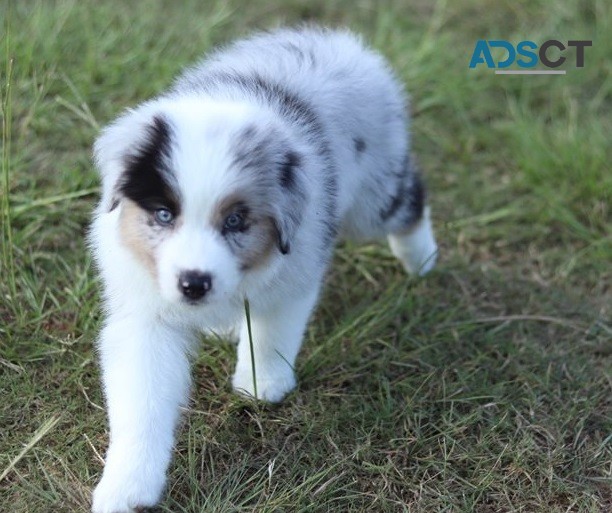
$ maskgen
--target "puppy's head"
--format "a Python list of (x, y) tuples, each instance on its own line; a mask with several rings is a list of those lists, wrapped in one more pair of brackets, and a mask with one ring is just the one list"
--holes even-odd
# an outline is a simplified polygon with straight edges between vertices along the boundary
[(234, 297), (244, 277), (270, 264), (271, 259), (281, 258), (291, 250), (291, 242), (299, 226), (306, 196), (303, 153), (272, 114), (237, 104), (218, 104), (184, 100), (155, 101), (129, 112), (105, 129), (95, 145), (95, 159), (103, 179), (103, 196), (99, 207), (102, 213), (118, 211), (119, 241), (150, 274), (167, 300), (189, 304), (207, 304)]

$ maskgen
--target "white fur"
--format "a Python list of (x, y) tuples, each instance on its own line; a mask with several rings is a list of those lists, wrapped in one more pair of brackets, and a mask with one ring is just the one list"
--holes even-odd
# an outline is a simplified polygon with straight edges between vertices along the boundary
[[(237, 368), (232, 381), (235, 391), (251, 396), (256, 395), (243, 304), (245, 296), (250, 301), (258, 399), (277, 403), (296, 386), (294, 366), (309, 317), (316, 304), (333, 245), (323, 243), (322, 228), (335, 216), (343, 235), (365, 238), (387, 236), (393, 252), (410, 272), (423, 274), (433, 267), (437, 251), (428, 211), (414, 226), (392, 229), (394, 219), (382, 224), (379, 217), (397, 186), (380, 171), (402, 162), (409, 150), (403, 91), (380, 56), (364, 48), (360, 41), (349, 33), (306, 29), (298, 31), (284, 30), (246, 40), (214, 56), (186, 74), (171, 92), (127, 112), (103, 131), (95, 146), (96, 162), (103, 178), (103, 194), (92, 224), (90, 241), (103, 281), (107, 319), (98, 341), (111, 434), (103, 477), (94, 493), (94, 513), (122, 513), (157, 503), (163, 493), (180, 407), (187, 402), (189, 387), (189, 358), (200, 330), (236, 330), (239, 335)], [(302, 157), (301, 178), (307, 197), (287, 255), (276, 250), (264, 265), (244, 273), (217, 230), (206, 224), (216, 203), (243, 178), (231, 169), (232, 146), (237, 132), (251, 124), (278, 132)], [(119, 231), (123, 202), (111, 209), (127, 153), (141, 142), (146, 125), (159, 113), (171, 121), (174, 130), (171, 166), (182, 197), (182, 224), (156, 250), (156, 271), (153, 276), (123, 243)], [(265, 79), (281, 83), (306, 101), (316, 112), (332, 153), (326, 157), (306, 137), (305, 128), (279, 115), (275, 108), (232, 91), (201, 92), (196, 84), (200, 77), (226, 69), (249, 73), (254, 70)], [(179, 272), (193, 269), (214, 274), (214, 285), (203, 304), (185, 304), (176, 285)], [(330, 162), (337, 174), (338, 194), (334, 212), (325, 210), (328, 192), (323, 186)], [(303, 63), (296, 63), (296, 52), (280, 51), (274, 41), (303, 50)], [(366, 150), (356, 157), (354, 137), (356, 133), (368, 144)], [(272, 206), (283, 216), (283, 197)], [(317, 65), (307, 65), (312, 56)]]
[(435, 265), (438, 251), (432, 228), (430, 216), (430, 208), (426, 206), (423, 217), (414, 227), (404, 234), (390, 234), (388, 237), (389, 244), (393, 253), (403, 264), (407, 272), (421, 276), (426, 275)]

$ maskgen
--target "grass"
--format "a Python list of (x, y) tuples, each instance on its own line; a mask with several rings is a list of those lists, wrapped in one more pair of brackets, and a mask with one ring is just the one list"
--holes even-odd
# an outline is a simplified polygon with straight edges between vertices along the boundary
[[(123, 109), (166, 88), (173, 75), (212, 46), (255, 29), (306, 19), (355, 28), (388, 57), (412, 93), (414, 146), (426, 174), (442, 256), (437, 269), (424, 279), (407, 278), (385, 246), (340, 246), (321, 305), (311, 323), (298, 364), (299, 390), (278, 407), (254, 404), (232, 394), (229, 383), (235, 356), (230, 344), (207, 340), (195, 364), (193, 400), (183, 423), (161, 512), (305, 512), (316, 511), (437, 512), (603, 512), (612, 509), (612, 331), (611, 306), (612, 94), (612, 9), (606, 0), (512, 1), (295, 0), (182, 2), (147, 0), (139, 2), (41, 1), (1, 3), (2, 233), (0, 304), (0, 512), (87, 512), (91, 491), (101, 473), (107, 430), (93, 344), (100, 322), (98, 286), (82, 239), (99, 186), (89, 155), (97, 130)], [(476, 39), (593, 40), (584, 69), (569, 68), (566, 76), (495, 76), (491, 70), (467, 68)]]

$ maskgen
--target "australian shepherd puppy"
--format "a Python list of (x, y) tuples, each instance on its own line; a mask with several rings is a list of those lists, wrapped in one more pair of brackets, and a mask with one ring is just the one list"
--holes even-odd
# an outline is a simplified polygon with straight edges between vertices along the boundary
[[(106, 318), (98, 341), (110, 427), (110, 442), (103, 476), (94, 493), (94, 513), (121, 513), (156, 504), (163, 491), (181, 405), (187, 402), (190, 383), (190, 359), (201, 331), (234, 331), (239, 337), (233, 387), (238, 393), (277, 403), (296, 386), (294, 365), (309, 317), (314, 309), (338, 236), (366, 239), (387, 237), (392, 251), (410, 273), (424, 274), (433, 267), (437, 252), (422, 184), (410, 154), (406, 98), (402, 87), (383, 58), (348, 32), (309, 28), (262, 33), (218, 51), (180, 76), (169, 91), (126, 112), (104, 129), (95, 144), (95, 161), (104, 186), (91, 228), (90, 243), (103, 281)], [(250, 304), (253, 352), (251, 356), (245, 312), (245, 298)]]

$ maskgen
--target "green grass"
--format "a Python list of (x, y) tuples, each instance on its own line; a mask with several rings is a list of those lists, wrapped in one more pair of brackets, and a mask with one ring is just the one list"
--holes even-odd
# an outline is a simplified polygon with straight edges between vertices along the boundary
[[(232, 394), (229, 383), (235, 356), (230, 344), (207, 340), (194, 367), (193, 401), (183, 423), (161, 512), (358, 512), (603, 512), (612, 507), (612, 265), (612, 169), (612, 8), (606, 0), (456, 1), (294, 0), (182, 2), (147, 0), (138, 2), (57, 0), (1, 2), (0, 78), (2, 115), (0, 350), (0, 512), (86, 512), (108, 440), (99, 375), (93, 344), (100, 321), (98, 287), (83, 238), (99, 186), (89, 154), (98, 129), (123, 109), (157, 93), (169, 84), (173, 75), (212, 46), (257, 29), (311, 18), (330, 25), (348, 25), (361, 33), (390, 59), (412, 94), (414, 146), (426, 174), (442, 255), (437, 269), (424, 279), (407, 278), (385, 246), (340, 246), (321, 304), (310, 326), (298, 364), (299, 389), (278, 407), (253, 404)], [(509, 77), (467, 68), (476, 39), (593, 40), (584, 68), (559, 76)]]

